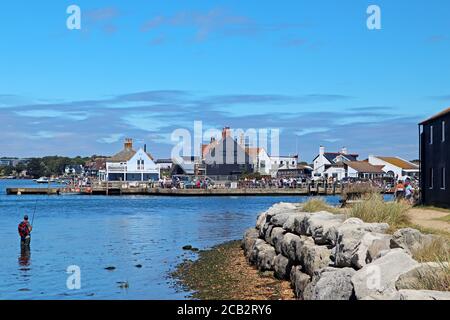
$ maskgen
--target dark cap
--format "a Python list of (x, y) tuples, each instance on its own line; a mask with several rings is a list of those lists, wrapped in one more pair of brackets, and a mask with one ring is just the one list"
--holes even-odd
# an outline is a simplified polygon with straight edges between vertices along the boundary
[(29, 219), (27, 214), (26, 216), (25, 214), (24, 219), (24, 220), (28, 220)]

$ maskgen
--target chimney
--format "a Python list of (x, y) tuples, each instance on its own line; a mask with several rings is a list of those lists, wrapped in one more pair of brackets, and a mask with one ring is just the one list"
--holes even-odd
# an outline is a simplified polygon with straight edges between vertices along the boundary
[(222, 134), (222, 138), (224, 139), (231, 136), (231, 132), (230, 127), (227, 127), (223, 128)]
[(320, 146), (319, 153), (320, 155), (324, 155), (325, 153), (325, 147), (324, 146)]
[(147, 150), (147, 146), (148, 145), (144, 144), (144, 151), (146, 154)]
[(133, 146), (133, 140), (130, 138), (126, 138), (124, 144), (124, 149), (127, 150), (132, 150)]
[(344, 146), (341, 150), (341, 154), (346, 155), (348, 154), (348, 149), (345, 147)]
[(213, 143), (216, 141), (215, 137), (211, 137), (210, 143), (212, 144)]

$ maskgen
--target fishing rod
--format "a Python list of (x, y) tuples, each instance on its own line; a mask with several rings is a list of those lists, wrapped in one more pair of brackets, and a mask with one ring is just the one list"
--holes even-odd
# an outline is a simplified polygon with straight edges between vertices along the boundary
[(31, 226), (33, 227), (35, 215), (37, 207), (37, 199), (36, 197), (35, 203), (32, 219)]

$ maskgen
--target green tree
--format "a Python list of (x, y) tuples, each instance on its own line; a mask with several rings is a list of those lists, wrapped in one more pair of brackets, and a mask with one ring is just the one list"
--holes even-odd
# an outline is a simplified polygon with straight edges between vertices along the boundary
[(45, 163), (39, 158), (32, 158), (28, 163), (27, 168), (28, 174), (34, 178), (38, 178), (46, 175), (46, 170)]

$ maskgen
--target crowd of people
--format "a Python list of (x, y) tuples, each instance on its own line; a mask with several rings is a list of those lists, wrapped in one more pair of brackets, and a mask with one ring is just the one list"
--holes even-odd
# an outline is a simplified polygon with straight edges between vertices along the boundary
[(419, 192), (418, 191), (419, 189), (417, 184), (415, 183), (416, 181), (410, 179), (407, 179), (403, 180), (398, 180), (397, 184), (396, 184), (394, 193), (395, 195), (396, 200), (400, 201), (401, 200), (405, 200), (411, 204), (414, 204), (419, 196)]

